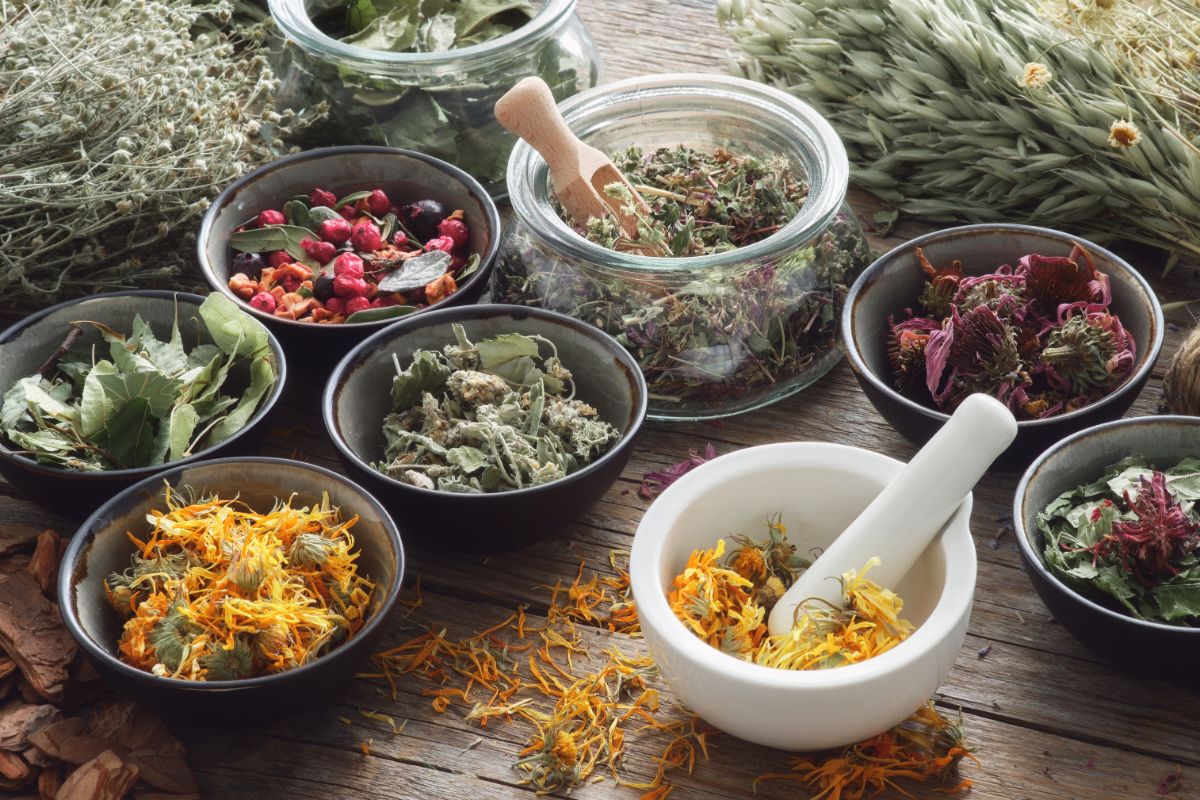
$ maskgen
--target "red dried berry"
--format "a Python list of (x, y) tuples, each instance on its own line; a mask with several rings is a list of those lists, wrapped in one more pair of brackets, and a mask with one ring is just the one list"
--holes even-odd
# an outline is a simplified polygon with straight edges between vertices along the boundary
[(454, 243), (454, 248), (461, 248), (468, 242), (468, 229), (464, 222), (460, 219), (445, 219), (439, 223), (437, 229), (439, 236), (451, 238)]
[(455, 248), (454, 240), (447, 236), (439, 236), (431, 239), (426, 242), (425, 247), (426, 251), (440, 250), (449, 253)]
[(279, 268), (294, 261), (293, 257), (285, 251), (274, 251), (268, 254), (267, 259), (267, 266), (271, 268)]
[(380, 249), (383, 245), (382, 237), (378, 228), (372, 223), (354, 226), (351, 237), (351, 243), (356, 250), (363, 252), (372, 253)]
[(366, 294), (368, 284), (362, 278), (349, 275), (339, 275), (334, 278), (333, 285), (334, 293), (339, 297), (346, 299), (353, 297), (360, 297)]
[(345, 313), (345, 302), (342, 298), (334, 296), (324, 302), (324, 306), (326, 310), (335, 315), (340, 315)]
[(314, 188), (310, 194), (310, 205), (313, 207), (333, 207), (337, 198), (333, 193), (321, 188)]
[(276, 308), (276, 300), (269, 292), (260, 292), (249, 300), (251, 307), (264, 313), (273, 314)]
[(404, 231), (397, 231), (394, 235), (392, 241), (393, 245), (397, 247), (404, 247), (408, 242), (408, 237)]
[(352, 231), (349, 222), (344, 219), (328, 219), (321, 222), (318, 232), (322, 239), (337, 245), (344, 243), (349, 240)]
[(291, 293), (295, 292), (300, 288), (301, 280), (298, 276), (292, 275), (288, 275), (283, 277), (279, 285), (283, 287), (286, 293)]
[(300, 244), (308, 257), (320, 264), (324, 264), (335, 257), (337, 250), (335, 245), (329, 242), (321, 241), (316, 241), (309, 239), (303, 239)]
[(269, 209), (260, 212), (255, 220), (259, 228), (274, 225), (281, 225), (286, 224), (286, 218), (282, 212), (277, 210)]
[(370, 308), (370, 301), (364, 297), (356, 296), (346, 301), (345, 309), (347, 316)]
[(342, 207), (336, 211), (346, 220), (351, 221), (355, 220), (359, 215), (359, 211), (353, 204), (342, 206)]
[(380, 189), (374, 189), (366, 199), (367, 207), (372, 214), (378, 217), (382, 217), (388, 213), (391, 207), (391, 202), (385, 193)]
[(340, 276), (345, 275), (355, 279), (364, 277), (364, 262), (359, 256), (353, 253), (343, 253), (334, 260), (334, 272), (335, 276)]

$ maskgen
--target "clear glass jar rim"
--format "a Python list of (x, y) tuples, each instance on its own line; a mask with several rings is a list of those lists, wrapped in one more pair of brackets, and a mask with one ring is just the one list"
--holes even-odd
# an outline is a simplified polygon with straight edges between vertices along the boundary
[(406, 53), (375, 50), (345, 43), (327, 35), (315, 25), (306, 10), (306, 0), (268, 0), (269, 9), (274, 20), (284, 34), (304, 49), (354, 62), (365, 67), (447, 67), (466, 68), (470, 62), (478, 62), (485, 67), (498, 53), (536, 40), (555, 28), (574, 12), (577, 0), (547, 0), (544, 6), (528, 23), (505, 35), (484, 43), (446, 51), (427, 53)]
[(754, 112), (763, 112), (762, 103), (780, 120), (809, 131), (819, 151), (808, 165), (810, 192), (798, 214), (778, 231), (759, 242), (730, 251), (694, 257), (651, 257), (609, 250), (584, 238), (554, 212), (547, 198), (535, 196), (541, 182), (534, 179), (547, 169), (543, 159), (525, 140), (518, 140), (508, 163), (507, 179), (513, 211), (535, 235), (556, 250), (581, 260), (624, 269), (651, 271), (683, 271), (742, 265), (750, 261), (781, 257), (816, 236), (828, 226), (844, 202), (849, 180), (849, 161), (842, 141), (831, 125), (809, 105), (782, 90), (742, 78), (702, 73), (670, 73), (632, 78), (598, 86), (575, 95), (558, 104), (564, 118), (573, 129), (576, 122), (603, 119), (605, 107), (622, 99), (648, 95), (647, 104), (652, 105), (655, 97), (689, 94), (720, 95), (738, 102), (760, 101)]

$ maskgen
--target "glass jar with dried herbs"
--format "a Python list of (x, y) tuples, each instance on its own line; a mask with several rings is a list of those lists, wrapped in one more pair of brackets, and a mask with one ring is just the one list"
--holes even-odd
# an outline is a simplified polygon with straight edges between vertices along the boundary
[(330, 111), (324, 121), (307, 128), (296, 142), (305, 146), (372, 144), (412, 149), (447, 160), (479, 179), (495, 197), (505, 194), (505, 166), (515, 138), (500, 127), (493, 115), (494, 104), (515, 82), (531, 74), (544, 78), (559, 101), (600, 81), (599, 52), (575, 10), (576, 0), (268, 0), (272, 15), (282, 37), (271, 65), (282, 81), (275, 100), (285, 108), (308, 109), (327, 102)]
[(509, 162), (508, 181), (513, 212), (493, 281), (493, 296), (499, 301), (544, 307), (588, 321), (615, 337), (638, 359), (650, 389), (650, 418), (688, 420), (721, 417), (765, 406), (806, 387), (828, 372), (840, 358), (835, 324), (848, 287), (869, 262), (869, 251), (858, 223), (845, 201), (849, 167), (845, 150), (833, 129), (813, 109), (782, 91), (740, 79), (706, 75), (670, 75), (627, 80), (584, 92), (559, 105), (570, 128), (585, 142), (611, 154), (649, 205), (635, 241), (627, 241), (608, 220), (568, 221), (555, 202), (545, 162), (527, 143), (519, 142)]

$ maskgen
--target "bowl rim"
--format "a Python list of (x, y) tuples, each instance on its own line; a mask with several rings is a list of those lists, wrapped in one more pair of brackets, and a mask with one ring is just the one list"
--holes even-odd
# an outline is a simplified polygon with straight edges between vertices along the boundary
[[(649, 391), (640, 367), (624, 347), (592, 325), (560, 313), (530, 306), (517, 306), (493, 303), (444, 308), (419, 316), (411, 315), (372, 335), (351, 349), (334, 368), (322, 394), (321, 414), (328, 436), (340, 454), (358, 468), (400, 490), (412, 492), (418, 497), (444, 498), (452, 494), (465, 503), (484, 503), (500, 497), (535, 497), (571, 483), (582, 480), (599, 471), (627, 445), (635, 440), (646, 419)], [(352, 449), (341, 434), (335, 412), (341, 393), (341, 378), (362, 362), (380, 344), (402, 337), (414, 329), (449, 325), (460, 320), (486, 316), (513, 317), (518, 313), (561, 324), (600, 344), (624, 364), (633, 384), (634, 404), (632, 420), (619, 441), (596, 460), (580, 469), (552, 482), (508, 491), (475, 494), (455, 493), (412, 486), (375, 469)]]
[[(87, 656), (100, 661), (123, 676), (149, 686), (204, 693), (237, 691), (275, 685), (292, 677), (313, 671), (344, 655), (350, 642), (364, 638), (386, 623), (398, 600), (404, 582), (406, 561), (402, 538), (394, 521), (382, 504), (367, 490), (349, 478), (326, 468), (306, 462), (263, 456), (250, 456), (212, 459), (155, 474), (128, 487), (115, 495), (89, 515), (72, 536), (63, 557), (57, 580), (56, 595), (64, 625)], [(78, 618), (72, 597), (75, 569), (82, 553), (95, 539), (97, 527), (112, 508), (122, 505), (131, 497), (169, 481), (179, 481), (182, 471), (202, 467), (245, 463), (261, 464), (269, 475), (272, 467), (283, 465), (319, 473), (325, 480), (345, 485), (360, 496), (361, 500), (378, 514), (384, 529), (395, 550), (395, 580), (380, 603), (378, 610), (356, 635), (325, 655), (292, 670), (249, 678), (224, 681), (192, 681), (158, 676), (130, 665), (101, 647), (83, 627)], [(86, 574), (80, 582), (89, 580)]]
[[(159, 473), (165, 470), (205, 460), (216, 450), (227, 446), (241, 438), (264, 421), (283, 395), (287, 377), (286, 357), (282, 346), (268, 326), (262, 325), (267, 336), (269, 346), (275, 358), (278, 373), (274, 387), (244, 426), (225, 440), (178, 460), (167, 461), (162, 464), (111, 470), (85, 471), (47, 465), (12, 451), (0, 442), (0, 458), (31, 472), (50, 477), (62, 477), (97, 482), (109, 480), (134, 479)], [(7, 344), (51, 314), (66, 308), (85, 303), (125, 297), (136, 297), (154, 300), (184, 300), (198, 307), (206, 299), (204, 295), (174, 290), (128, 290), (87, 296), (64, 302), (41, 310), (21, 320), (0, 332), (0, 345)], [(1, 387), (0, 393), (7, 391), (9, 387)]]
[[(1128, 428), (1155, 427), (1161, 424), (1184, 425), (1200, 428), (1200, 418), (1183, 415), (1157, 415), (1125, 418), (1103, 423), (1080, 430), (1054, 443), (1039, 455), (1024, 472), (1015, 490), (1013, 504), (1013, 522), (1018, 545), (1027, 569), (1045, 578), (1045, 582), (1060, 594), (1107, 619), (1119, 624), (1136, 626), (1148, 631), (1168, 632), (1172, 635), (1200, 636), (1200, 629), (1141, 619), (1113, 610), (1075, 590), (1061, 580), (1045, 563), (1043, 555), (1034, 549), (1024, 522), (1023, 507), (1031, 486), (1040, 478), (1039, 472), (1051, 458), (1078, 445), (1081, 440), (1096, 437), (1105, 437), (1114, 430)], [(1040, 532), (1033, 530), (1034, 537)]]
[(938, 540), (947, 556), (961, 556), (962, 566), (954, 583), (947, 580), (929, 616), (909, 637), (890, 650), (865, 661), (830, 669), (803, 671), (786, 670), (747, 662), (712, 647), (694, 634), (673, 613), (659, 584), (658, 571), (669, 520), (688, 504), (686, 498), (719, 488), (731, 469), (753, 473), (761, 470), (762, 455), (779, 453), (782, 458), (801, 455), (815, 462), (832, 463), (836, 458), (862, 472), (865, 479), (878, 479), (882, 486), (904, 466), (902, 461), (867, 449), (834, 443), (805, 441), (758, 445), (725, 454), (692, 470), (666, 489), (645, 512), (634, 536), (629, 565), (631, 589), (643, 624), (688, 662), (723, 673), (724, 677), (741, 684), (776, 690), (819, 690), (863, 685), (908, 668), (939, 648), (943, 632), (952, 631), (963, 615), (970, 616), (977, 579), (977, 561), (969, 525), (974, 495), (967, 494)]
[(196, 254), (201, 273), (212, 289), (221, 293), (238, 303), (239, 307), (265, 324), (275, 324), (299, 330), (353, 330), (368, 331), (385, 327), (403, 318), (393, 318), (352, 324), (324, 325), (302, 322), (268, 314), (252, 307), (229, 289), (227, 281), (219, 281), (215, 265), (208, 259), (206, 244), (211, 237), (215, 220), (236, 193), (278, 169), (303, 161), (369, 154), (397, 156), (424, 162), (460, 182), (482, 204), (491, 234), (486, 252), (480, 254), (480, 267), (452, 294), (405, 316), (413, 316), (442, 307), (458, 293), (489, 279), (499, 252), (502, 235), (502, 227), (498, 209), (494, 200), (474, 177), (456, 166), (435, 157), (408, 149), (371, 145), (346, 145), (311, 149), (283, 156), (246, 173), (225, 188), (206, 210), (197, 233)]
[(929, 420), (944, 423), (950, 415), (928, 407), (901, 394), (872, 370), (865, 361), (854, 330), (858, 298), (872, 279), (886, 270), (897, 257), (929, 242), (973, 232), (1005, 232), (1028, 233), (1080, 244), (1093, 253), (1099, 253), (1134, 281), (1152, 310), (1150, 340), (1144, 348), (1140, 341), (1136, 367), (1124, 381), (1103, 397), (1076, 410), (1040, 419), (1017, 421), (1019, 430), (1041, 428), (1083, 419), (1090, 413), (1115, 401), (1129, 392), (1138, 390), (1153, 369), (1164, 342), (1165, 322), (1160, 303), (1148, 281), (1127, 261), (1106, 248), (1084, 238), (1046, 227), (1013, 223), (982, 223), (946, 228), (924, 234), (892, 248), (874, 261), (861, 273), (849, 289), (841, 314), (842, 345), (850, 364), (856, 375), (908, 411), (917, 413)]

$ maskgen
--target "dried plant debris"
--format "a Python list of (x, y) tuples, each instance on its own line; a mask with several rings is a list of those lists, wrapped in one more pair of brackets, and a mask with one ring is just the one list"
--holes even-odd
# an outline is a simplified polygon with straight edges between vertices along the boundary
[(199, 796), (199, 787), (186, 761), (184, 747), (151, 711), (130, 702), (78, 701), (102, 689), (93, 668), (77, 656), (75, 644), (63, 626), (56, 606), (49, 600), (64, 544), (53, 530), (36, 532), (17, 525), (0, 528), (0, 794), (16, 792), (53, 800), (118, 800), (133, 793), (139, 799), (185, 800)]

